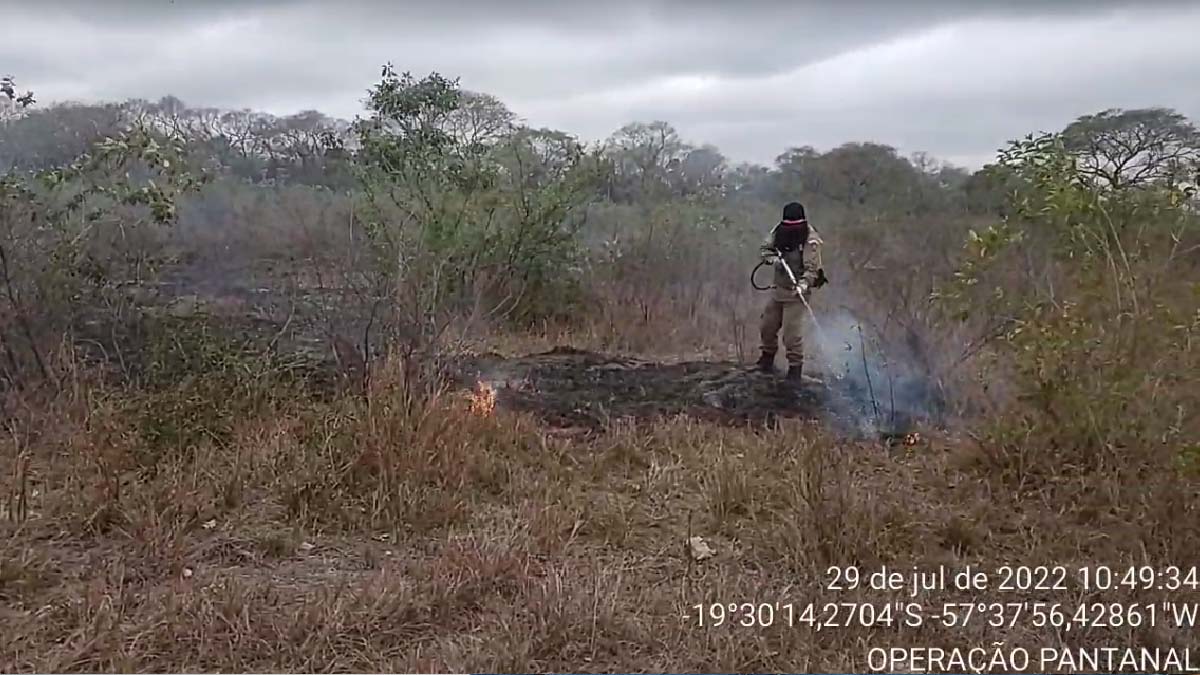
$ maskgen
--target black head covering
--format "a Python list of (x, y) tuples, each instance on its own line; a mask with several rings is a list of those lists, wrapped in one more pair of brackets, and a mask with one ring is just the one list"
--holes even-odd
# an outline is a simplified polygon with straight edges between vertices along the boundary
[(774, 230), (774, 242), (775, 248), (782, 252), (790, 252), (801, 248), (807, 243), (809, 232), (803, 205), (798, 202), (790, 202), (784, 206), (781, 223)]
[(782, 216), (782, 221), (802, 221), (806, 219), (804, 206), (801, 203), (793, 201), (784, 206)]

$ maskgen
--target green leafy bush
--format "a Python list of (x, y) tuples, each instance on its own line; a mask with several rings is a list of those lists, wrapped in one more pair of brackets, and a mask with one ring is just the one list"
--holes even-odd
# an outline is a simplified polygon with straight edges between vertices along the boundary
[[(1001, 299), (1011, 319), (1003, 336), (1001, 357), (1011, 366), (1018, 402), (992, 429), (991, 438), (1006, 481), (1018, 486), (1064, 472), (1090, 474), (1107, 471), (1170, 471), (1193, 452), (1200, 435), (1196, 411), (1200, 393), (1192, 373), (1200, 372), (1200, 352), (1195, 345), (1200, 316), (1196, 309), (1200, 281), (1181, 264), (1180, 242), (1197, 231), (1196, 215), (1185, 207), (1192, 195), (1189, 189), (1163, 182), (1117, 188), (1101, 187), (1085, 175), (1059, 136), (1049, 135), (1014, 143), (1000, 164), (1021, 180), (1012, 195), (1013, 218), (1007, 227), (1019, 226), (1044, 247), (1050, 271), (1029, 285), (1031, 293)], [(975, 236), (960, 280), (973, 283), (981, 260), (993, 259), (998, 250), (991, 241), (1013, 246), (1021, 239)]]

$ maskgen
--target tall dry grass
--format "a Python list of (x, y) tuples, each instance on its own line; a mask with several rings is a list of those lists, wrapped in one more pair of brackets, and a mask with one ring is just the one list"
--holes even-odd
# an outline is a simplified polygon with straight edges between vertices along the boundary
[[(1172, 531), (1146, 527), (1146, 508), (1091, 512), (1060, 508), (1078, 492), (1051, 482), (1033, 493), (1008, 490), (989, 476), (988, 454), (967, 440), (933, 435), (926, 444), (889, 455), (873, 445), (846, 443), (798, 422), (772, 430), (720, 427), (683, 418), (615, 424), (603, 434), (584, 437), (557, 433), (526, 417), (484, 407), (462, 392), (437, 392), (414, 401), (402, 364), (391, 363), (372, 373), (368, 395), (327, 396), (274, 383), (197, 399), (194, 380), (133, 393), (90, 380), (83, 369), (55, 398), (11, 402), (9, 409), (27, 412), (0, 444), (0, 492), (7, 505), (0, 527), (0, 667), (7, 671), (157, 670), (768, 671), (862, 670), (867, 646), (972, 644), (1007, 638), (1031, 649), (1059, 638), (1025, 629), (870, 628), (698, 627), (694, 604), (737, 602), (887, 602), (895, 595), (869, 591), (836, 592), (825, 589), (828, 566), (983, 565), (1005, 563), (1161, 564), (1183, 550), (1162, 545), (1195, 537), (1194, 520), (1179, 518)], [(1160, 629), (1092, 631), (1070, 638), (1079, 644), (1190, 645), (1188, 634)], [(193, 430), (168, 444), (147, 420), (185, 400)], [(695, 563), (686, 547), (689, 536), (700, 536), (716, 550), (715, 558)]]

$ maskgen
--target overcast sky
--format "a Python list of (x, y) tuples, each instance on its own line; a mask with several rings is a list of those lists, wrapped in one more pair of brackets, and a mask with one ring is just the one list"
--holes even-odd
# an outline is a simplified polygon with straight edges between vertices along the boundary
[(460, 78), (464, 88), (495, 94), (530, 124), (563, 129), (590, 141), (604, 138), (627, 121), (663, 119), (673, 123), (689, 143), (713, 143), (732, 159), (769, 163), (788, 146), (811, 145), (823, 150), (847, 141), (876, 141), (976, 168), (1008, 140), (1036, 130), (1058, 130), (1077, 116), (1110, 107), (1168, 106), (1200, 121), (1200, 1), (1132, 0), (943, 0), (800, 2), (633, 1), (413, 0), (409, 2), (173, 0), (71, 2), (0, 0), (0, 72), (35, 90), (39, 101), (179, 97), (189, 104), (259, 109), (282, 114), (313, 108), (348, 119), (360, 111), (363, 95), (386, 61), (420, 76), (432, 70)]

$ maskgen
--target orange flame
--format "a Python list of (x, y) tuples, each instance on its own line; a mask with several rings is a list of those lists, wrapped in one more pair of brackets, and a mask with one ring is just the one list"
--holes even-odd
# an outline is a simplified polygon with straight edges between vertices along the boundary
[(472, 414), (480, 416), (489, 416), (494, 412), (496, 401), (496, 394), (494, 389), (487, 383), (481, 381), (478, 382), (474, 391), (468, 394), (469, 407)]

